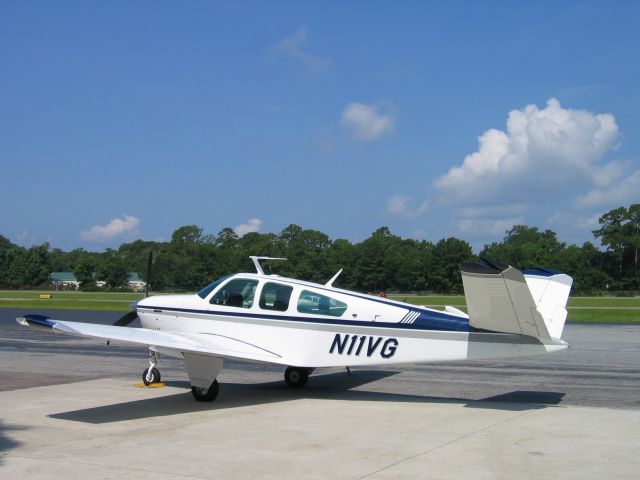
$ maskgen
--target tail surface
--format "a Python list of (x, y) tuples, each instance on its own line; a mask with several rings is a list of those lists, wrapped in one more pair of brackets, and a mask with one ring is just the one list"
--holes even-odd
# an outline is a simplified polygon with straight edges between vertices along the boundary
[(529, 269), (522, 272), (533, 297), (537, 309), (542, 316), (549, 332), (552, 338), (560, 338), (562, 333), (567, 316), (567, 311), (566, 307), (572, 284), (573, 279), (569, 276), (556, 271), (544, 269)]
[(560, 339), (567, 314), (566, 305), (572, 282), (571, 277), (551, 270), (535, 269), (522, 272), (510, 266), (486, 261), (466, 264), (462, 266), (462, 277), (469, 316), (470, 325), (476, 328), (500, 332), (521, 334), (536, 337), (544, 342), (553, 339)]

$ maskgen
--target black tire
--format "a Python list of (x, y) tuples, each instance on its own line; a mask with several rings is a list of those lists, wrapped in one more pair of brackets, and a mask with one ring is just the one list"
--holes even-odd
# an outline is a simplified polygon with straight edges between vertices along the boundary
[(208, 390), (198, 387), (192, 386), (191, 390), (194, 397), (197, 401), (206, 402), (210, 402), (214, 401), (217, 397), (219, 392), (219, 384), (217, 380), (214, 380)]
[(149, 370), (149, 368), (145, 369), (142, 375), (142, 379), (144, 384), (147, 386), (153, 383), (159, 383), (161, 379), (161, 375), (158, 369), (154, 367), (151, 372), (152, 376), (152, 380), (150, 381), (147, 380), (147, 374)]
[(309, 370), (305, 368), (293, 367), (288, 367), (285, 372), (284, 377), (286, 382), (288, 386), (295, 388), (299, 388), (304, 386), (307, 382), (309, 377)]

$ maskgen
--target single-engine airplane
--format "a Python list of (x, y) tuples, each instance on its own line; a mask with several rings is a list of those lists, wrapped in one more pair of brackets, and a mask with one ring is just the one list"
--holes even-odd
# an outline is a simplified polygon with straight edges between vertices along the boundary
[[(333, 284), (340, 274), (341, 270), (324, 285), (264, 273), (259, 260), (285, 260), (252, 256), (257, 273), (239, 273), (214, 281), (195, 294), (150, 296), (134, 303), (135, 310), (125, 315), (112, 326), (56, 320), (40, 315), (26, 315), (16, 319), (22, 325), (62, 333), (148, 345), (150, 353), (149, 366), (142, 374), (146, 385), (160, 381), (158, 354), (183, 358), (195, 398), (199, 401), (213, 401), (219, 393), (217, 378), (225, 359), (268, 363), (286, 366), (284, 377), (289, 386), (302, 388), (315, 368), (369, 366), (528, 356), (565, 349), (569, 344), (560, 339), (567, 314), (566, 305), (572, 283), (572, 277), (551, 270), (537, 269), (520, 271), (512, 267), (487, 261), (462, 265), (462, 278), (469, 314), (450, 306), (438, 310), (336, 288)], [(142, 328), (127, 327), (136, 317), (140, 319)]]

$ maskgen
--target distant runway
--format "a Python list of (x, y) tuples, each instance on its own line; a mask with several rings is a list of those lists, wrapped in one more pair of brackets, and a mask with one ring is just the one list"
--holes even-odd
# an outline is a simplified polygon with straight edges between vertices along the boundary
[[(311, 395), (321, 393), (329, 397), (334, 393), (339, 396), (351, 390), (358, 398), (363, 394), (412, 396), (448, 400), (473, 401), (477, 400), (608, 407), (627, 409), (640, 409), (640, 325), (567, 325), (564, 336), (572, 346), (565, 352), (521, 359), (399, 366), (390, 368), (355, 370), (350, 378), (341, 369), (318, 369), (312, 376), (305, 390)], [(0, 309), (0, 391), (73, 382), (99, 378), (119, 378), (137, 382), (146, 365), (147, 353), (145, 348), (121, 343), (108, 345), (103, 341), (53, 334), (25, 328), (15, 323), (15, 317), (27, 313), (20, 309)], [(282, 368), (227, 361), (220, 377), (221, 387), (220, 399), (225, 396), (225, 383), (247, 385), (243, 390), (247, 395), (260, 392), (259, 384), (276, 384), (282, 380)], [(110, 324), (114, 322), (122, 313), (40, 310), (35, 312), (62, 319)], [(160, 368), (164, 380), (187, 387), (187, 377), (181, 361), (161, 356)]]

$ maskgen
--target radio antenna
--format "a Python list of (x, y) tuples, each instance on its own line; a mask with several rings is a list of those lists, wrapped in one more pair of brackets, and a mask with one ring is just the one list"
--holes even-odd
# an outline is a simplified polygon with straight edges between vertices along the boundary
[(276, 260), (281, 261), (288, 260), (285, 258), (280, 258), (261, 256), (250, 256), (249, 258), (252, 260), (255, 266), (257, 273), (261, 275), (265, 275), (265, 274), (259, 262), (261, 260)]

